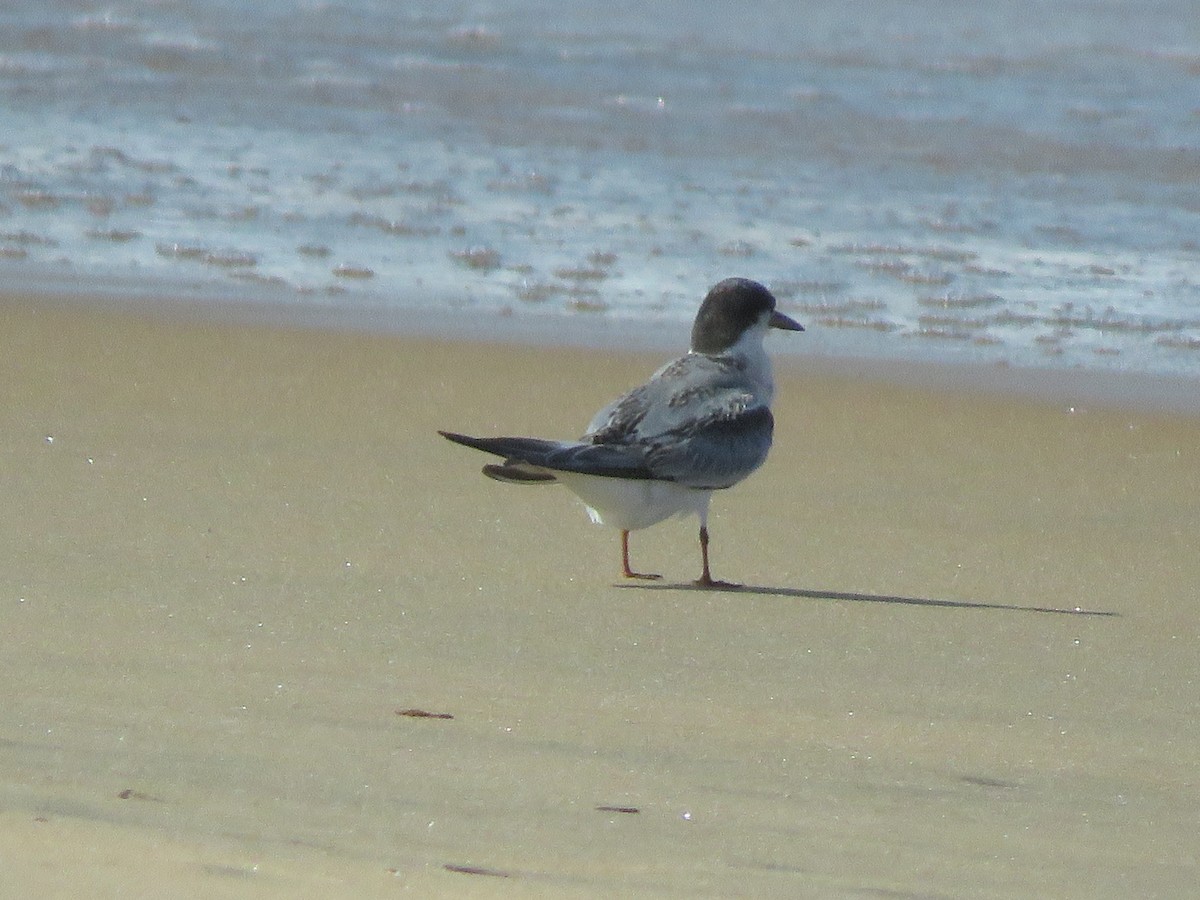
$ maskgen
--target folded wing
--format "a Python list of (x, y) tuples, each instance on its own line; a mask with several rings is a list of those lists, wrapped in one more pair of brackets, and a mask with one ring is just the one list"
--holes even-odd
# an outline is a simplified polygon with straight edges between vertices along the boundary
[(763, 405), (746, 409), (725, 409), (681, 429), (676, 433), (667, 432), (652, 441), (648, 454), (648, 464), (655, 478), (677, 482), (690, 487), (716, 490), (730, 487), (748, 476), (765, 461), (772, 441), (773, 418), (769, 409)]
[(691, 353), (664, 366), (648, 381), (599, 412), (580, 441), (568, 442), (522, 437), (479, 438), (451, 432), (439, 432), (450, 441), (502, 457), (504, 464), (486, 466), (483, 472), (494, 479), (521, 484), (553, 484), (555, 471), (606, 477), (668, 481), (699, 489), (726, 489), (746, 477), (764, 462), (772, 441), (773, 419), (765, 398), (761, 397), (737, 360)]
[(629, 392), (596, 415), (583, 439), (606, 445), (634, 445), (643, 449), (652, 478), (672, 481), (692, 487), (717, 489), (732, 486), (764, 463), (772, 441), (773, 418), (765, 400), (758, 395), (736, 360), (693, 353), (664, 366), (648, 383)]

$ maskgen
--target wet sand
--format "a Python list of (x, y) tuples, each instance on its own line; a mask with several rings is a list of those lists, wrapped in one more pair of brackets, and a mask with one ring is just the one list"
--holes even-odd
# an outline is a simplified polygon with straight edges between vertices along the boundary
[(691, 590), (699, 564), (693, 522), (672, 522), (633, 536), (634, 564), (666, 575), (663, 584), (618, 583), (618, 541), (559, 489), (514, 489), (478, 475), (484, 457), (436, 438), (435, 429), (573, 436), (600, 405), (653, 370), (657, 358), (252, 326), (230, 327), (39, 307), (11, 298), (0, 304), (0, 438), (4, 704), (0, 704), (0, 890), (3, 895), (390, 896), (778, 896), (1185, 897), (1196, 890), (1200, 768), (1200, 420), (886, 383), (794, 368), (780, 373), (775, 451), (761, 473), (713, 501), (713, 574), (747, 584), (741, 592)]

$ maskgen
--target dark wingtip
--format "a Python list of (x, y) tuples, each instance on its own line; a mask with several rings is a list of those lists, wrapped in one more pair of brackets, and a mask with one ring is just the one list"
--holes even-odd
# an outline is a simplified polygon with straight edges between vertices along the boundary
[(449, 431), (438, 429), (437, 433), (444, 438), (452, 442), (466, 446), (472, 446), (470, 437), (466, 435)]
[(498, 452), (486, 446), (487, 439), (477, 438), (464, 434), (442, 430), (438, 430), (438, 434), (455, 444), (486, 452)]

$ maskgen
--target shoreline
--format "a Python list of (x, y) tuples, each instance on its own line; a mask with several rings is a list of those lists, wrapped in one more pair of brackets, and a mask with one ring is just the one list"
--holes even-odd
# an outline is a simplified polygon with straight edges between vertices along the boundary
[[(560, 317), (532, 315), (517, 316), (486, 310), (439, 310), (368, 307), (338, 308), (335, 303), (300, 306), (291, 303), (224, 299), (171, 298), (155, 294), (127, 296), (115, 291), (96, 295), (0, 291), (0, 310), (10, 306), (140, 316), (156, 321), (219, 326), (224, 324), (455, 342), (526, 349), (538, 347), (570, 348), (588, 352), (618, 352), (666, 358), (685, 351), (691, 323), (666, 320), (662, 322), (583, 318), (571, 323)], [(1023, 399), (1039, 404), (1200, 417), (1200, 372), (1196, 378), (1106, 369), (1066, 369), (973, 361), (920, 360), (889, 355), (870, 357), (852, 351), (831, 353), (827, 348), (806, 349), (804, 336), (792, 341), (773, 339), (768, 346), (778, 371), (799, 375), (814, 375), (988, 397)]]

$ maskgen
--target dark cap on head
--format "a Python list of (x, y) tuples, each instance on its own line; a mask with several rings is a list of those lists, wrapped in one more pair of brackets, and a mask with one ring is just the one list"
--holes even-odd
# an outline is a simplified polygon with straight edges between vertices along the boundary
[(699, 309), (692, 329), (691, 349), (697, 353), (717, 354), (728, 350), (746, 330), (760, 320), (764, 313), (773, 313), (771, 325), (791, 330), (803, 330), (800, 325), (775, 312), (776, 299), (766, 287), (750, 279), (734, 277), (723, 280), (710, 289)]

